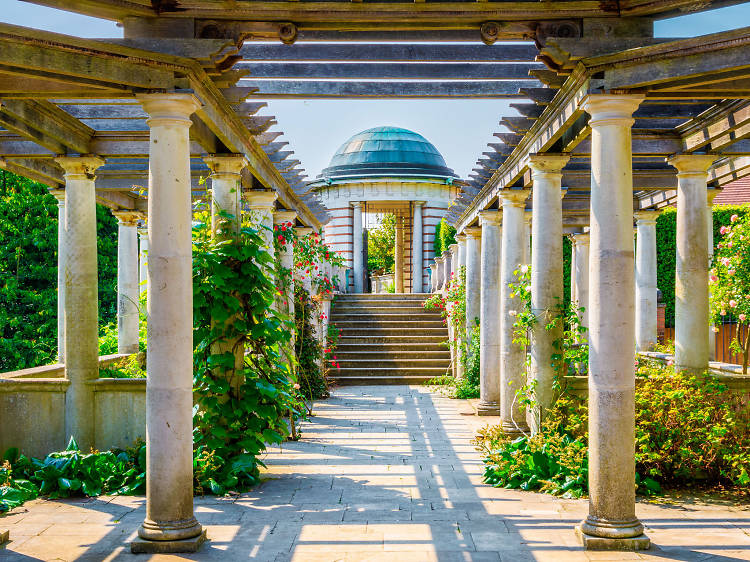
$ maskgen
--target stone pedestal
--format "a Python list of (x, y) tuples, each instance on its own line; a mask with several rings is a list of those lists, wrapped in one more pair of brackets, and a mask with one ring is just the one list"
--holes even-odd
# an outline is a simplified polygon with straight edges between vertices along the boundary
[(65, 263), (64, 288), (64, 345), (65, 375), (71, 382), (65, 397), (65, 435), (74, 437), (83, 451), (96, 446), (94, 418), (94, 398), (90, 382), (98, 378), (98, 291), (95, 171), (104, 164), (104, 160), (95, 156), (61, 157), (55, 159), (65, 171), (65, 232), (63, 238), (65, 243), (64, 258)]
[(528, 190), (506, 190), (500, 192), (503, 221), (500, 282), (499, 286), (500, 298), (500, 378), (501, 400), (501, 422), (503, 430), (510, 435), (524, 433), (528, 431), (524, 409), (520, 405), (516, 394), (526, 383), (525, 350), (514, 342), (513, 325), (516, 319), (515, 314), (522, 307), (519, 299), (508, 286), (515, 281), (514, 271), (518, 270), (523, 263), (523, 238), (525, 234), (524, 215), (524, 207), (529, 194)]
[(556, 317), (563, 303), (562, 204), (563, 192), (561, 188), (562, 169), (569, 159), (569, 155), (553, 154), (530, 155), (529, 164), (533, 181), (532, 200), (533, 207), (531, 264), (531, 306), (537, 320), (531, 330), (531, 361), (530, 378), (535, 384), (535, 399), (538, 405), (531, 413), (530, 420), (534, 432), (538, 431), (546, 411), (552, 404), (554, 397), (553, 385), (556, 374), (550, 357), (557, 352), (553, 343), (562, 337), (562, 327), (559, 322), (553, 329), (547, 329), (547, 325)]
[(204, 530), (195, 518), (193, 510), (192, 420), (193, 354), (191, 198), (189, 131), (191, 124), (190, 115), (201, 105), (191, 94), (144, 94), (137, 97), (150, 117), (147, 122), (150, 128), (148, 223), (149, 239), (148, 284), (148, 349), (146, 407), (147, 472), (146, 477), (146, 517), (138, 531), (139, 539), (131, 544), (131, 551), (138, 552), (192, 551), (198, 548), (204, 537)]
[(413, 221), (412, 244), (412, 293), (422, 293), (424, 290), (424, 274), (423, 243), (423, 206), (426, 201), (413, 201)]
[(642, 99), (633, 96), (589, 95), (584, 102), (583, 109), (591, 115), (591, 227), (589, 339), (590, 345), (589, 374), (589, 516), (581, 523), (580, 536), (585, 548), (602, 548), (605, 543), (616, 549), (646, 549), (649, 543), (635, 514), (635, 382), (633, 353), (635, 346), (635, 300), (634, 287), (632, 162), (631, 139), (632, 114)]
[(481, 282), (481, 239), (482, 229), (479, 227), (468, 227), (464, 231), (467, 237), (466, 240), (466, 325), (467, 341), (470, 341), (471, 333), (479, 320), (480, 316)]
[(657, 270), (656, 221), (659, 213), (655, 211), (640, 211), (635, 213), (637, 231), (636, 240), (635, 272), (636, 280), (635, 292), (636, 308), (635, 314), (636, 322), (636, 351), (651, 351), (657, 343)]
[(352, 230), (353, 242), (352, 246), (353, 252), (353, 292), (358, 294), (364, 292), (364, 278), (366, 265), (364, 261), (363, 219), (362, 214), (362, 206), (361, 202), (351, 202), (353, 209), (353, 232)]
[(118, 341), (118, 353), (125, 354), (137, 353), (139, 349), (139, 297), (138, 242), (137, 224), (141, 217), (141, 213), (125, 211), (112, 211), (118, 220), (118, 288), (117, 311)]
[(51, 190), (51, 194), (55, 197), (58, 203), (58, 232), (57, 255), (57, 351), (57, 359), (59, 363), (64, 363), (64, 343), (65, 339), (64, 332), (65, 323), (64, 319), (65, 303), (65, 189), (57, 189)]
[(442, 255), (435, 257), (436, 277), (436, 285), (435, 292), (440, 292), (442, 289), (444, 281), (444, 259)]
[(675, 369), (702, 372), (708, 368), (709, 358), (709, 321), (708, 278), (708, 225), (706, 209), (707, 195), (707, 170), (717, 157), (713, 155), (684, 155), (673, 156), (667, 161), (678, 170), (676, 245), (677, 249), (675, 291)]
[(481, 246), (480, 346), (480, 401), (477, 406), (477, 415), (500, 415), (500, 297), (499, 286), (500, 282), (501, 228), (500, 224), (502, 216), (501, 211), (490, 210), (479, 212), (482, 233)]

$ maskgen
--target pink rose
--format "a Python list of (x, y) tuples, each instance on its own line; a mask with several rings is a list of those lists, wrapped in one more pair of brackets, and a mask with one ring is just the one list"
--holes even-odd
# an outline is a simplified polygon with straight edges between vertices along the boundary
[(743, 314), (739, 314), (738, 319), (739, 317), (740, 322), (744, 322), (746, 320), (746, 316), (743, 312)]
[(294, 389), (298, 390), (300, 389), (300, 385), (297, 383), (296, 383), (292, 386), (294, 386)]
[(674, 365), (674, 361), (671, 359), (667, 361), (666, 365), (668, 366), (672, 366)]
[(721, 263), (726, 267), (728, 267), (730, 263), (730, 259), (726, 257), (725, 257), (721, 259)]
[(729, 307), (731, 308), (735, 308), (737, 305), (737, 301), (733, 299), (729, 301)]
[(724, 235), (729, 229), (725, 226), (721, 226), (720, 229), (720, 234)]
[(721, 309), (723, 310), (720, 311), (720, 315), (723, 316), (727, 315), (726, 314), (726, 310)]
[(718, 278), (716, 275), (711, 275), (710, 277), (710, 281), (713, 283), (717, 282)]
[(727, 272), (729, 276), (733, 276), (735, 274), (735, 270), (733, 269), (729, 269), (731, 270), (727, 270), (729, 271)]
[(734, 223), (735, 222), (739, 219), (739, 216), (737, 214), (733, 214), (730, 218), (730, 222)]

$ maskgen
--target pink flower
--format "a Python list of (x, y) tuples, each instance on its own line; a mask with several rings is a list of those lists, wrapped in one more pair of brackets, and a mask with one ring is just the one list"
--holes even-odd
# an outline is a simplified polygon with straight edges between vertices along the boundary
[(726, 257), (724, 257), (721, 259), (721, 263), (726, 267), (728, 267), (730, 263), (730, 259)]
[(294, 389), (298, 390), (300, 389), (300, 385), (297, 383), (296, 383), (293, 385)]
[(726, 310), (721, 309), (723, 310), (720, 311), (720, 315), (723, 316), (727, 315), (726, 314)]
[(739, 216), (737, 214), (733, 214), (730, 218), (730, 222), (734, 223), (735, 222), (739, 219)]
[(729, 231), (729, 228), (726, 226), (721, 226), (720, 229), (720, 234), (724, 235), (725, 233)]
[(727, 272), (729, 276), (733, 276), (735, 274), (735, 270), (733, 269), (728, 270)]
[(735, 308), (737, 305), (737, 301), (733, 299), (729, 301), (729, 307), (731, 308)]
[(666, 365), (668, 366), (672, 366), (674, 365), (674, 361), (671, 359), (667, 361)]
[(738, 319), (739, 317), (740, 322), (744, 322), (746, 320), (746, 316), (743, 312), (743, 314), (739, 314)]
[(719, 330), (716, 326), (712, 326), (712, 330), (714, 333), (718, 333), (719, 331)]
[(710, 277), (710, 281), (713, 283), (717, 282), (718, 278), (716, 275), (711, 275)]

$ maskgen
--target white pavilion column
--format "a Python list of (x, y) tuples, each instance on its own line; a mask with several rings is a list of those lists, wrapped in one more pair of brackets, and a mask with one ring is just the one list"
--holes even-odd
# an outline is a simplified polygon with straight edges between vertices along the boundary
[(354, 293), (364, 293), (364, 280), (365, 270), (363, 240), (363, 227), (362, 202), (351, 202), (353, 209), (353, 229), (352, 233), (353, 239), (352, 250), (353, 248), (353, 266), (354, 284), (353, 282)]
[(65, 436), (74, 436), (81, 450), (87, 451), (96, 444), (94, 396), (90, 382), (98, 378), (98, 285), (95, 181), (94, 171), (104, 164), (104, 160), (96, 156), (55, 158), (65, 171), (65, 232), (63, 237), (65, 245), (64, 256), (64, 347), (65, 374), (70, 383), (65, 396)]
[(412, 243), (412, 293), (422, 293), (424, 290), (424, 269), (423, 246), (423, 206), (426, 201), (414, 201)]
[(636, 351), (651, 351), (657, 343), (657, 266), (656, 221), (659, 213), (655, 211), (640, 211), (635, 213), (637, 233), (636, 237), (635, 274), (636, 280), (635, 293)]
[[(241, 172), (248, 163), (244, 155), (234, 154), (226, 155), (212, 155), (204, 158), (204, 161), (211, 171), (212, 205), (212, 232), (214, 236), (224, 237), (237, 235), (241, 228)], [(223, 211), (233, 216), (234, 220), (229, 221), (219, 214)]]
[(525, 232), (523, 241), (524, 257), (524, 264), (531, 264), (531, 240), (533, 211), (525, 211), (524, 216), (525, 228)]
[(471, 334), (476, 324), (480, 317), (481, 295), (481, 241), (482, 231), (481, 227), (469, 227), (463, 230), (467, 237), (466, 243), (466, 329), (467, 341), (470, 342)]
[[(714, 198), (721, 191), (717, 189), (707, 189), (707, 235), (708, 259), (708, 268), (710, 269), (712, 264), (715, 250), (714, 240), (713, 217), (713, 212), (712, 207)], [(709, 326), (709, 361), (716, 361), (716, 346), (715, 339), (717, 326)], [(709, 303), (711, 295), (709, 289)]]
[(404, 293), (404, 264), (404, 233), (403, 218), (397, 214), (396, 216), (395, 231), (394, 258), (394, 283), (395, 293), (399, 294)]
[(480, 308), (480, 401), (477, 406), (477, 415), (500, 415), (500, 409), (500, 298), (500, 291), (501, 225), (502, 212), (495, 210), (487, 210), (479, 213), (482, 232), (481, 249), (481, 285)]
[(436, 271), (435, 269), (436, 283), (435, 292), (440, 292), (442, 289), (444, 281), (444, 263), (445, 259), (442, 255), (434, 257)]
[(589, 95), (582, 106), (591, 116), (591, 197), (589, 325), (590, 356), (589, 361), (589, 514), (577, 530), (585, 548), (634, 549), (648, 548), (650, 542), (635, 514), (635, 383), (633, 355), (635, 344), (635, 311), (633, 237), (633, 202), (631, 128), (634, 121), (632, 115), (642, 99), (636, 96)]
[(523, 262), (523, 238), (526, 232), (524, 221), (524, 207), (529, 194), (528, 190), (505, 190), (500, 191), (503, 218), (501, 260), (499, 289), (500, 297), (500, 377), (501, 419), (502, 429), (509, 434), (520, 434), (528, 430), (524, 408), (520, 405), (515, 393), (526, 384), (525, 350), (513, 342), (513, 326), (515, 318), (511, 311), (519, 311), (521, 304), (520, 299), (514, 295), (509, 285), (515, 282), (514, 272)]
[(532, 431), (538, 431), (547, 409), (552, 405), (555, 373), (550, 356), (557, 352), (553, 343), (562, 336), (562, 329), (560, 325), (548, 330), (546, 326), (557, 314), (559, 306), (563, 303), (562, 198), (563, 192), (561, 188), (562, 169), (569, 159), (569, 155), (555, 154), (530, 155), (529, 164), (532, 174), (532, 203), (533, 207), (531, 264), (531, 308), (537, 319), (531, 330), (531, 379), (536, 383), (535, 398), (538, 405), (531, 415)]
[(670, 157), (667, 162), (678, 170), (676, 245), (677, 249), (675, 291), (675, 369), (683, 370), (704, 371), (708, 368), (709, 352), (708, 250), (706, 201), (707, 203), (707, 170), (717, 157), (713, 155), (695, 155), (686, 154)]
[(139, 349), (139, 282), (138, 241), (137, 224), (141, 217), (140, 213), (128, 211), (113, 211), (113, 215), (118, 218), (118, 248), (117, 307), (118, 353), (125, 354), (137, 353)]
[(467, 235), (463, 232), (457, 235), (457, 241), (458, 245), (456, 270), (457, 276), (459, 272), (460, 272), (461, 268), (466, 266), (466, 257), (467, 239)]
[(65, 322), (64, 318), (65, 306), (65, 189), (57, 189), (50, 192), (56, 199), (58, 203), (58, 218), (57, 271), (58, 275), (57, 280), (57, 357), (58, 363), (64, 363)]
[(139, 294), (141, 294), (147, 290), (148, 268), (147, 269), (148, 249), (148, 228), (138, 228), (139, 244)]
[(150, 138), (148, 220), (149, 244), (148, 277), (148, 329), (146, 415), (147, 472), (146, 477), (146, 516), (131, 547), (132, 552), (160, 552), (196, 550), (205, 538), (205, 532), (194, 516), (193, 503), (192, 437), (193, 329), (190, 150), (189, 141), (190, 115), (201, 106), (193, 94), (146, 94), (137, 96), (149, 116)]
[(579, 307), (583, 308), (583, 312), (580, 313), (580, 325), (588, 328), (589, 300), (589, 259), (590, 237), (589, 233), (578, 233), (574, 235), (575, 268), (572, 273), (575, 281), (576, 292), (575, 297), (576, 302)]

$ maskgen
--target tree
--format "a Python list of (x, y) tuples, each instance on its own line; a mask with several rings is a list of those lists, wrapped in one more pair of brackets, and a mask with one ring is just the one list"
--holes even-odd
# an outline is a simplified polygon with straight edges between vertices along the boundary
[(395, 261), (395, 232), (396, 218), (394, 214), (390, 213), (386, 213), (382, 217), (378, 226), (368, 231), (368, 271), (374, 271), (383, 270), (384, 272), (393, 273)]
[[(723, 237), (718, 244), (709, 280), (711, 291), (711, 312), (715, 321), (720, 322), (728, 315), (737, 321), (737, 327), (730, 349), (735, 353), (741, 353), (743, 358), (742, 369), (743, 374), (747, 374), (748, 360), (750, 353), (750, 332), (747, 328), (750, 323), (750, 214), (741, 218), (736, 213), (730, 217), (730, 224), (721, 227), (720, 233)], [(742, 326), (746, 328), (744, 337), (741, 332)]]

